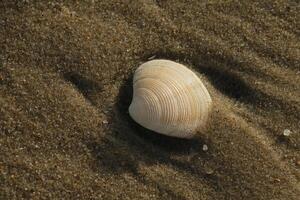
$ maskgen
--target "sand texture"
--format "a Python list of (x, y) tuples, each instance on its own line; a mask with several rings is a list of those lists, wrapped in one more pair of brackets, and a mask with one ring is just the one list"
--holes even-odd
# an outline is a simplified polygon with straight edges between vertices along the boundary
[[(178, 199), (201, 200), (243, 199), (252, 200), (299, 200), (300, 192), (300, 4), (298, 0), (189, 0), (66, 0), (62, 1), (28, 0), (0, 0), (0, 199)], [(128, 109), (132, 96), (132, 74), (140, 64), (154, 58), (169, 59), (184, 64), (198, 74), (211, 94), (214, 104), (208, 130), (192, 140), (172, 139), (146, 130), (135, 123), (128, 115)]]

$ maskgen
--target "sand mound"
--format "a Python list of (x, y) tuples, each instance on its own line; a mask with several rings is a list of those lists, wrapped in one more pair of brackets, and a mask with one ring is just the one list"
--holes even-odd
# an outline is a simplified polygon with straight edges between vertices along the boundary
[[(274, 1), (269, 0), (248, 2), (224, 1), (191, 1), (187, 3), (178, 0), (162, 1), (143, 0), (131, 1), (120, 0), (84, 1), (65, 1), (61, 3), (42, 1), (35, 3), (30, 1), (0, 1), (0, 199), (62, 199), (274, 199), (296, 199), (300, 194), (300, 75), (299, 3), (295, 1)], [(214, 108), (209, 130), (193, 140), (189, 141), (168, 138), (149, 132), (130, 120), (127, 109), (132, 97), (132, 74), (139, 64), (152, 57), (170, 59), (184, 64), (196, 72), (204, 81), (214, 101)], [(285, 128), (291, 132), (287, 137), (283, 135)], [(202, 150), (204, 143), (208, 148), (207, 152)]]

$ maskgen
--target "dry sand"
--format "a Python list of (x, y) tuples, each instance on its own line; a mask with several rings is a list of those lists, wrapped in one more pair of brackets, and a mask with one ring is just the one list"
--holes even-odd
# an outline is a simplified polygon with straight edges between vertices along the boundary
[[(94, 0), (62, 1), (0, 0), (0, 199), (196, 199), (267, 199), (297, 200), (300, 195), (300, 26), (300, 9), (298, 0), (265, 0), (261, 1), (205, 0), (182, 1), (178, 0)], [(197, 73), (204, 81), (214, 100), (214, 109), (208, 131), (189, 141), (167, 138), (148, 131), (134, 123), (128, 115), (127, 109), (132, 95), (132, 74), (139, 64), (154, 56), (174, 60), (186, 65)], [(285, 129), (292, 131), (289, 136), (282, 135)], [(208, 148), (207, 152), (202, 149), (204, 143)]]

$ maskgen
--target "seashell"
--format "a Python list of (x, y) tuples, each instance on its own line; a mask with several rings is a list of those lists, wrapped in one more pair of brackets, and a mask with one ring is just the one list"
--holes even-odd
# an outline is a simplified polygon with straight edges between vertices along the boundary
[(191, 138), (198, 132), (202, 132), (205, 128), (208, 119), (212, 104), (211, 98), (207, 90), (197, 75), (183, 65), (169, 60), (156, 59), (147, 62), (138, 67), (138, 68), (135, 72), (133, 80), (133, 98), (129, 110), (130, 116), (140, 125), (155, 132), (169, 136), (181, 138)]

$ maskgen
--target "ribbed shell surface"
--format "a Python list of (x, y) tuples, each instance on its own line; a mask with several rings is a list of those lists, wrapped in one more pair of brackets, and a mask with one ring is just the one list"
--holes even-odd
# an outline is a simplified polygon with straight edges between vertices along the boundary
[(182, 138), (191, 138), (199, 131), (203, 130), (207, 121), (211, 107), (212, 100), (207, 90), (199, 78), (190, 70), (186, 67), (178, 63), (167, 60), (152, 60), (141, 65), (135, 72), (133, 80), (133, 98), (129, 110), (130, 116), (138, 123), (144, 127), (159, 133), (170, 136)]

